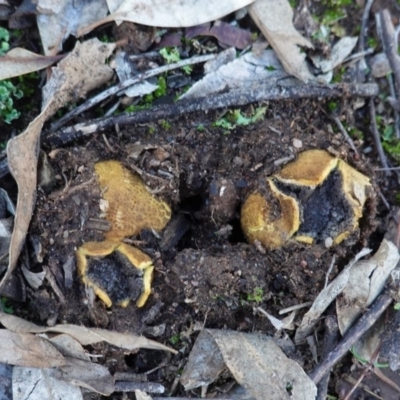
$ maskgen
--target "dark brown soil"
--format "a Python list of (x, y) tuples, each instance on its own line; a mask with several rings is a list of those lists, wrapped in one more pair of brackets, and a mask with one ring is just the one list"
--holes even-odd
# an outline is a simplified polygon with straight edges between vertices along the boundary
[[(268, 103), (265, 120), (247, 127), (238, 127), (227, 135), (212, 123), (221, 115), (217, 113), (190, 115), (182, 119), (129, 128), (117, 134), (97, 135), (72, 147), (52, 150), (48, 155), (56, 176), (54, 187), (40, 190), (35, 214), (29, 234), (39, 240), (44, 250), (43, 265), (48, 265), (65, 297), (64, 303), (46, 283), (40, 290), (28, 292), (31, 318), (42, 324), (51, 321), (74, 323), (142, 334), (172, 346), (171, 338), (179, 338), (174, 344), (182, 353), (168, 361), (168, 369), (160, 369), (148, 378), (164, 383), (169, 390), (175, 375), (167, 372), (183, 367), (181, 361), (190, 350), (195, 331), (204, 327), (266, 332), (273, 335), (275, 330), (267, 319), (252, 311), (258, 305), (277, 317), (280, 309), (315, 299), (325, 283), (326, 273), (335, 254), (336, 260), (332, 277), (360, 247), (367, 244), (374, 247), (380, 234), (372, 222), (375, 206), (370, 202), (362, 223), (362, 239), (356, 234), (339, 246), (329, 249), (322, 245), (310, 246), (292, 242), (283, 249), (266, 252), (246, 243), (239, 221), (240, 205), (247, 194), (262, 183), (266, 177), (279, 169), (280, 161), (308, 149), (318, 148), (327, 149), (370, 177), (372, 168), (363, 157), (357, 161), (340, 134), (332, 132), (331, 121), (325, 114), (325, 104), (311, 101)], [(127, 308), (113, 307), (107, 310), (98, 298), (91, 304), (74, 270), (72, 282), (66, 278), (64, 268), (78, 247), (88, 240), (102, 240), (103, 232), (91, 228), (98, 227), (100, 193), (93, 170), (94, 162), (115, 158), (140, 174), (151, 188), (171, 204), (173, 217), (169, 227), (158, 237), (151, 232), (142, 232), (141, 238), (131, 238), (137, 246), (152, 257), (156, 268), (152, 294), (144, 308), (138, 309), (132, 301)], [(162, 355), (147, 351), (127, 356), (105, 345), (93, 350), (104, 355), (103, 362), (114, 371), (142, 372), (153, 368), (165, 361)], [(42, 268), (38, 261), (31, 269)], [(303, 361), (311, 358), (304, 353)]]

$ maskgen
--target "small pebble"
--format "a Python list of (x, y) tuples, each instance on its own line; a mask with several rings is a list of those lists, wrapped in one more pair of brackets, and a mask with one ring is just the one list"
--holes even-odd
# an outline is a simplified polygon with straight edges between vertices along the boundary
[(298, 149), (302, 148), (302, 141), (299, 139), (296, 138), (292, 140), (294, 141), (292, 142), (294, 147)]

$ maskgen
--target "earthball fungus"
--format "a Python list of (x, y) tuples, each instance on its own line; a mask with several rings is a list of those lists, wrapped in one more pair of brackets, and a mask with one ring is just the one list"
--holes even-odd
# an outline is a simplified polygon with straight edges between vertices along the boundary
[(99, 242), (85, 242), (76, 252), (78, 272), (83, 283), (92, 288), (97, 296), (109, 307), (114, 303), (126, 307), (131, 299), (137, 299), (136, 303), (138, 307), (142, 307), (146, 302), (151, 292), (151, 285), (154, 267), (152, 261), (149, 256), (133, 246), (122, 242), (125, 237), (138, 235), (144, 229), (153, 229), (157, 231), (163, 230), (171, 218), (171, 210), (167, 203), (155, 197), (139, 176), (133, 173), (117, 161), (106, 161), (95, 164), (95, 170), (102, 193), (104, 217), (111, 223), (111, 228), (105, 235), (106, 240)]
[(322, 242), (328, 245), (337, 245), (358, 229), (359, 220), (362, 216), (365, 203), (372, 192), (372, 186), (368, 177), (359, 172), (342, 160), (323, 150), (310, 150), (300, 153), (296, 160), (288, 164), (276, 174), (265, 179), (257, 190), (253, 192), (246, 198), (241, 211), (241, 222), (242, 228), (249, 242), (259, 241), (266, 249), (276, 249), (282, 247), (292, 238), (297, 241), (309, 244)]

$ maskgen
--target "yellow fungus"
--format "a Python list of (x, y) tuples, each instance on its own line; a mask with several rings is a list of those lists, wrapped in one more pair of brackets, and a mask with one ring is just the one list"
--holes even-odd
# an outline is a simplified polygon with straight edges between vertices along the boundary
[(143, 181), (138, 175), (131, 172), (118, 161), (104, 161), (95, 164), (95, 169), (99, 184), (103, 193), (103, 197), (108, 203), (106, 218), (112, 225), (110, 231), (105, 235), (107, 239), (118, 240), (130, 236), (138, 235), (144, 229), (152, 229), (159, 231), (163, 229), (169, 221), (171, 216), (171, 210), (167, 203), (156, 198), (149, 190)]
[(309, 150), (300, 154), (295, 161), (291, 162), (273, 176), (267, 179), (273, 199), (277, 201), (279, 208), (277, 218), (271, 211), (272, 206), (264, 195), (257, 191), (249, 195), (242, 206), (241, 215), (241, 224), (244, 232), (249, 242), (259, 241), (266, 249), (275, 249), (281, 247), (292, 237), (297, 241), (307, 244), (320, 243), (331, 237), (334, 244), (339, 244), (358, 228), (358, 222), (362, 215), (364, 206), (372, 188), (369, 178), (356, 170), (343, 161), (322, 150)]
[(131, 267), (137, 269), (143, 280), (141, 293), (136, 303), (138, 307), (142, 307), (146, 302), (150, 294), (154, 268), (150, 257), (138, 249), (122, 242), (125, 237), (137, 235), (144, 229), (162, 230), (170, 220), (171, 210), (168, 204), (153, 195), (139, 176), (131, 172), (118, 161), (104, 161), (95, 164), (95, 170), (102, 193), (103, 199), (103, 209), (106, 213), (106, 218), (111, 224), (111, 228), (105, 235), (106, 240), (99, 242), (85, 242), (76, 252), (78, 272), (83, 283), (92, 288), (97, 296), (109, 307), (115, 302), (125, 308), (130, 302), (130, 285), (131, 273), (126, 270)]

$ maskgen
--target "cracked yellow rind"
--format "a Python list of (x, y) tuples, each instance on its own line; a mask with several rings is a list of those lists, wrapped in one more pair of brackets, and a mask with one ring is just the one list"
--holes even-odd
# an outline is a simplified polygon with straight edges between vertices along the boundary
[(95, 170), (99, 184), (103, 193), (103, 197), (108, 203), (106, 218), (111, 224), (111, 230), (106, 233), (106, 239), (115, 240), (120, 240), (125, 237), (138, 235), (144, 229), (152, 229), (159, 231), (163, 229), (169, 221), (171, 217), (171, 210), (167, 203), (162, 200), (157, 199), (148, 189), (146, 185), (138, 175), (131, 172), (119, 162), (111, 160), (95, 163)]
[[(104, 289), (94, 282), (89, 279), (87, 275), (88, 263), (87, 257), (104, 257), (111, 254), (115, 251), (117, 251), (124, 255), (131, 263), (133, 267), (143, 270), (143, 287), (142, 292), (136, 303), (138, 307), (144, 306), (151, 292), (151, 286), (154, 268), (150, 257), (138, 249), (124, 243), (106, 240), (101, 242), (86, 242), (76, 251), (77, 265), (78, 272), (81, 279), (84, 284), (92, 288), (95, 294), (105, 303), (106, 307), (112, 307), (112, 301)], [(127, 298), (117, 304), (125, 308), (129, 303), (131, 299)]]
[(253, 243), (256, 239), (265, 247), (269, 249), (275, 249), (280, 247), (299, 229), (300, 223), (300, 213), (298, 205), (295, 199), (280, 192), (276, 187), (272, 180), (268, 178), (268, 182), (271, 190), (274, 194), (278, 201), (281, 209), (281, 214), (280, 218), (271, 221), (271, 212), (270, 207), (263, 195), (257, 192), (252, 194), (248, 197), (243, 205), (241, 212), (241, 222), (242, 228), (249, 242)]
[(320, 185), (337, 165), (338, 159), (332, 156), (324, 150), (319, 150), (316, 149), (305, 151), (299, 154), (296, 160), (288, 164), (280, 171), (275, 176), (275, 177), (285, 183), (313, 187)]
[(354, 211), (354, 218), (358, 221), (359, 218), (361, 218), (363, 208), (367, 199), (367, 195), (368, 187), (372, 187), (370, 179), (343, 161), (339, 159), (338, 168), (343, 178), (343, 190), (345, 195), (347, 199), (350, 203)]
[[(343, 181), (342, 187), (345, 196), (352, 208), (353, 214), (349, 230), (342, 232), (332, 239), (334, 245), (341, 243), (358, 227), (358, 222), (361, 217), (365, 203), (367, 199), (368, 187), (372, 187), (370, 179), (350, 166), (342, 160), (332, 156), (324, 150), (314, 150), (305, 151), (298, 156), (296, 160), (290, 163), (272, 177), (284, 183), (314, 188), (323, 183), (330, 173), (336, 168), (340, 171)], [(271, 178), (267, 178), (269, 185), (276, 198), (280, 203), (282, 214), (280, 218), (275, 220), (270, 220), (270, 206), (262, 194), (256, 192), (249, 195), (242, 207), (241, 216), (241, 222), (243, 230), (249, 242), (259, 241), (268, 249), (275, 249), (280, 247), (297, 232), (300, 226), (300, 214), (299, 207), (295, 199), (282, 193), (273, 183)], [(298, 235), (293, 237), (296, 241), (312, 245), (315, 239), (306, 235)]]

